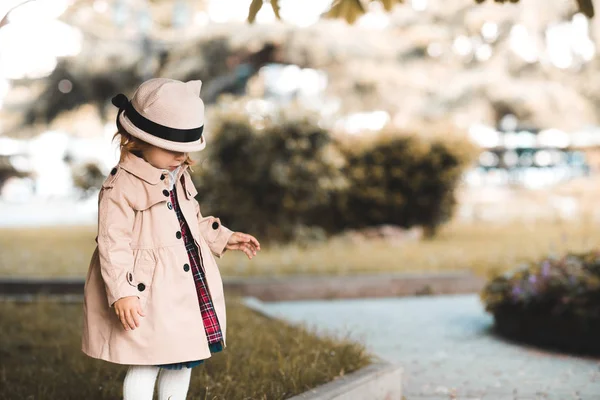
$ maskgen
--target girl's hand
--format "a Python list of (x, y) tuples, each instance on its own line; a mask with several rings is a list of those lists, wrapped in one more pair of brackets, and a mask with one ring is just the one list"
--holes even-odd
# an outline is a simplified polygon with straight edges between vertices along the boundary
[(242, 250), (251, 260), (255, 256), (260, 249), (260, 244), (256, 238), (251, 235), (245, 233), (239, 232), (234, 232), (231, 236), (225, 248), (229, 250)]
[(134, 330), (135, 328), (140, 326), (140, 321), (139, 316), (145, 317), (145, 315), (143, 311), (138, 296), (129, 296), (117, 300), (114, 304), (114, 308), (117, 315), (123, 325), (125, 330)]

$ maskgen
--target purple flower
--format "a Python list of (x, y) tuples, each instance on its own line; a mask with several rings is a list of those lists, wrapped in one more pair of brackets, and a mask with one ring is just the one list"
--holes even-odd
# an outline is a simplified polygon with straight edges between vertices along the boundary
[(520, 296), (521, 296), (523, 292), (521, 288), (522, 287), (516, 286), (512, 288), (512, 297), (514, 301), (518, 300)]
[(570, 276), (569, 278), (569, 282), (571, 285), (575, 285), (577, 282), (577, 278), (574, 276)]
[(546, 261), (544, 261), (542, 265), (542, 269), (541, 274), (544, 278), (549, 276), (550, 272), (550, 263), (547, 259)]
[(530, 294), (535, 296), (538, 293), (536, 288), (537, 287), (533, 286), (531, 287), (530, 288)]
[(537, 278), (536, 275), (530, 275), (528, 279), (529, 283), (533, 285), (537, 282)]

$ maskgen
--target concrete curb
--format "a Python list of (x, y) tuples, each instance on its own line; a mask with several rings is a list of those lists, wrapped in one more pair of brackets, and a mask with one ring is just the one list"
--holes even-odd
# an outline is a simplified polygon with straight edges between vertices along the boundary
[(19, 278), (5, 277), (0, 279), (0, 295), (56, 295), (79, 294), (83, 294), (85, 280), (81, 278)]
[(408, 274), (404, 273), (358, 274), (336, 276), (326, 275), (300, 276), (254, 277), (243, 278), (229, 277), (224, 279), (225, 288), (234, 291), (240, 295), (254, 297), (264, 301), (282, 301), (328, 299), (390, 297), (444, 294), (464, 294), (481, 292), (487, 280), (469, 272), (460, 271), (456, 272)]
[(377, 363), (366, 367), (337, 379), (333, 381), (288, 399), (289, 400), (388, 400), (398, 400), (402, 399), (402, 368), (396, 365), (388, 363)]
[[(289, 398), (288, 400), (397, 400), (402, 399), (402, 383), (403, 369), (401, 366), (384, 361), (375, 363), (361, 369), (348, 374), (296, 396)], [(249, 308), (270, 319), (277, 319), (277, 317), (265, 311), (261, 301), (254, 297), (245, 297), (242, 302)]]
[(27, 304), (28, 303), (36, 303), (40, 301), (52, 303), (71, 304), (76, 304), (83, 303), (84, 299), (83, 294), (54, 294), (50, 295), (26, 294), (9, 294), (11, 295), (0, 294), (0, 302), (11, 302)]
[[(264, 301), (280, 301), (380, 297), (392, 297), (422, 295), (476, 293), (483, 289), (486, 279), (467, 272), (447, 272), (440, 273), (406, 274), (407, 273), (357, 274), (342, 276), (321, 275), (303, 276), (250, 277), (223, 277), (224, 289), (242, 296), (255, 297)], [(21, 278), (1, 278), (0, 283), (0, 295), (27, 295), (42, 294), (46, 295), (83, 294), (84, 278), (37, 279)]]

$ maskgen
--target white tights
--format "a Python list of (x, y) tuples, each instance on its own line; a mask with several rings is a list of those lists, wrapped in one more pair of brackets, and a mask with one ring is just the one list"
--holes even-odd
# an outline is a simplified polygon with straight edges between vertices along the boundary
[(177, 370), (162, 369), (159, 374), (159, 367), (151, 366), (136, 365), (129, 368), (124, 381), (123, 390), (124, 400), (152, 400), (154, 392), (155, 382), (158, 374), (158, 400), (185, 400), (189, 386), (191, 374), (191, 368), (184, 368)]

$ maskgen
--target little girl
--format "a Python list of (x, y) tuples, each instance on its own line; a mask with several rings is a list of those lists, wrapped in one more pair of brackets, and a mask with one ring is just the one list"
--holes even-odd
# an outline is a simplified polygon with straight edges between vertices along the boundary
[(221, 258), (226, 250), (241, 250), (251, 259), (260, 249), (260, 243), (252, 235), (232, 231), (221, 224), (219, 218), (203, 217), (195, 197), (197, 193), (187, 169), (193, 163), (187, 153), (201, 150), (207, 145), (203, 136), (204, 105), (200, 97), (201, 81), (184, 82), (160, 78), (143, 82), (130, 101), (122, 93), (113, 98), (113, 104), (119, 108), (117, 123), (121, 154), (119, 163), (104, 182), (99, 195), (99, 205), (97, 245), (91, 260), (84, 289), (84, 314), (82, 351), (89, 356), (115, 363), (129, 365), (123, 388), (124, 400), (152, 399), (157, 375), (159, 400), (181, 400), (186, 398), (192, 369), (226, 346), (226, 313), (222, 282), (214, 256)]

